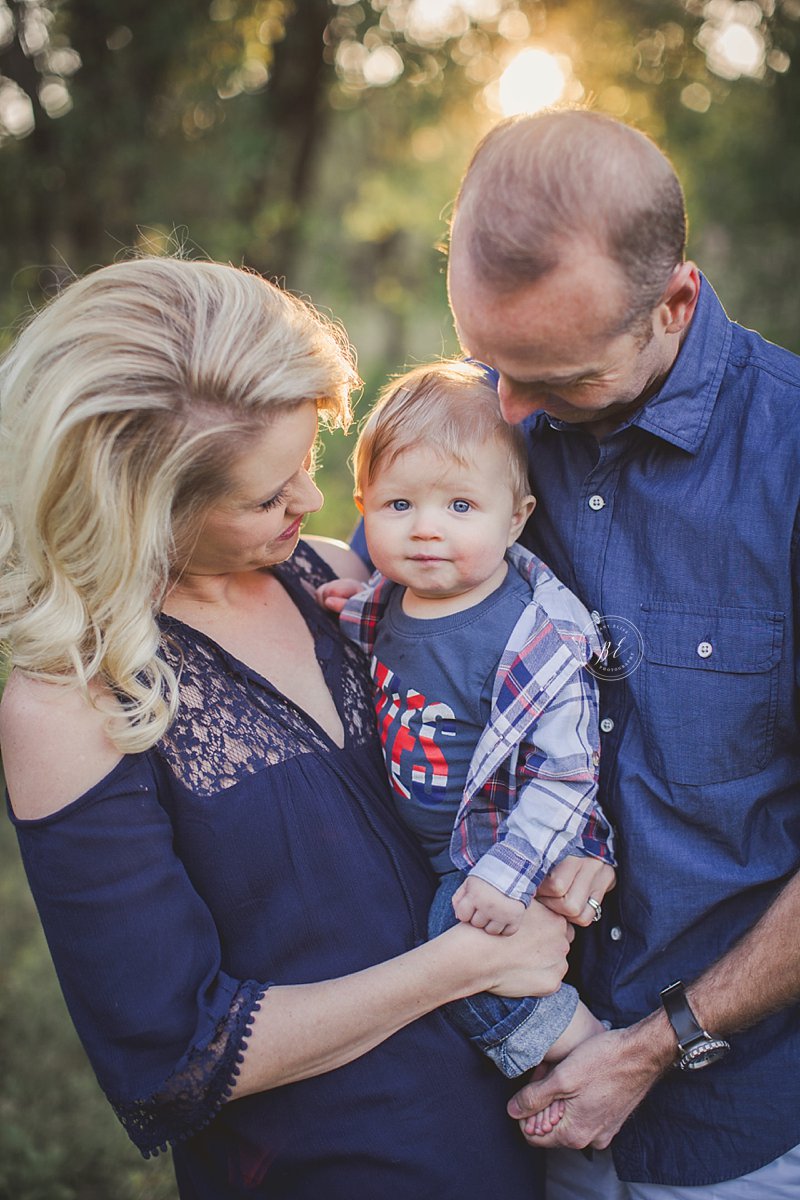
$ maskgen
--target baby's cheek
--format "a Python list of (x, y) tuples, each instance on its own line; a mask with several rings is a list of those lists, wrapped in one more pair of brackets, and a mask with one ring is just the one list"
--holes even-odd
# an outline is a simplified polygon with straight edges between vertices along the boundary
[(481, 542), (466, 549), (462, 559), (462, 569), (470, 578), (481, 579), (488, 578), (497, 567), (502, 560), (503, 555), (495, 544)]

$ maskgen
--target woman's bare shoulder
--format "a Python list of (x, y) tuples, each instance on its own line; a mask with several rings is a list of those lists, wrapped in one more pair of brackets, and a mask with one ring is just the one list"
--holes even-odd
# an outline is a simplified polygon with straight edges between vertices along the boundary
[(104, 716), (76, 689), (35, 679), (15, 670), (7, 682), (0, 704), (0, 745), (5, 778), (14, 813), (21, 819), (36, 819), (50, 815), (79, 797), (108, 773), (122, 756), (104, 732)]
[(339, 577), (354, 579), (364, 583), (369, 577), (369, 571), (361, 558), (352, 550), (348, 544), (340, 540), (316, 535), (311, 535), (304, 538)]

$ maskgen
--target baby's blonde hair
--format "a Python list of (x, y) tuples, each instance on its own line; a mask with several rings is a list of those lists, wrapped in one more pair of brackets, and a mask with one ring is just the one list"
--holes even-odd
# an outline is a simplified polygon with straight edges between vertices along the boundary
[(352, 351), (342, 331), (307, 304), (250, 272), (222, 264), (145, 257), (107, 267), (71, 284), (32, 320), (0, 365), (0, 637), (8, 641), (14, 666), (45, 681), (75, 683), (87, 691), (91, 680), (100, 679), (117, 699), (109, 706), (108, 733), (121, 752), (146, 750), (164, 734), (177, 705), (177, 680), (159, 652), (160, 633), (156, 618), (171, 577), (180, 567), (179, 550), (191, 544), (207, 507), (227, 489), (231, 466), (273, 415), (311, 400), (330, 424), (348, 425), (350, 392), (358, 382)]
[(353, 467), (356, 497), (360, 497), (383, 464), (390, 465), (403, 452), (421, 445), (432, 447), (444, 459), (454, 460), (463, 466), (476, 459), (481, 446), (492, 440), (508, 451), (508, 473), (504, 481), (510, 485), (515, 503), (519, 504), (530, 491), (526, 442), (521, 429), (503, 420), (495, 387), (487, 369), (478, 364), (462, 361), (443, 361), (415, 368), (394, 379), (382, 390), (361, 431), (353, 455)]

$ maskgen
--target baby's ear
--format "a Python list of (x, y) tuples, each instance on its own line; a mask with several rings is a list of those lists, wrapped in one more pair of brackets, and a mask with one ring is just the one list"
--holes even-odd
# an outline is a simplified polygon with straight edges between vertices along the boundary
[(512, 545), (517, 539), (536, 506), (536, 499), (531, 495), (527, 495), (518, 505), (513, 515), (509, 532), (508, 546)]
[(354, 493), (354, 502), (357, 509), (363, 516), (364, 511), (363, 500), (362, 496), (358, 493)]

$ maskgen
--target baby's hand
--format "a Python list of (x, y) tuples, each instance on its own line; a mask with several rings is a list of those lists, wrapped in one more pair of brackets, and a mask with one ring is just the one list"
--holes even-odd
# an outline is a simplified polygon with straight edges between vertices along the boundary
[(452, 899), (453, 909), (458, 920), (481, 929), (490, 934), (508, 936), (517, 932), (525, 909), (523, 902), (508, 897), (497, 888), (478, 877), (468, 876), (455, 893)]
[(316, 589), (316, 598), (319, 604), (330, 611), (337, 613), (341, 612), (347, 600), (362, 590), (365, 585), (354, 579), (341, 578), (326, 582)]

